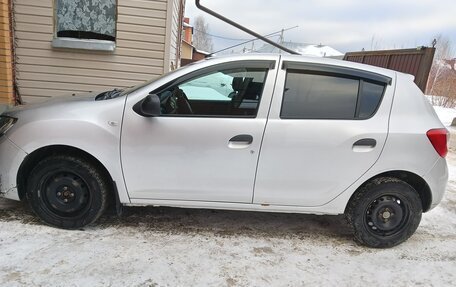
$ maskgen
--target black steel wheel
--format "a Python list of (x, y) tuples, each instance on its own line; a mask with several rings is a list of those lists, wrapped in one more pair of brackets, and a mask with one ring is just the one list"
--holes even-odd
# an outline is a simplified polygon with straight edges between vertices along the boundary
[(40, 183), (40, 188), (43, 192), (41, 198), (42, 202), (50, 212), (57, 214), (63, 217), (73, 217), (85, 212), (90, 205), (91, 198), (89, 189), (87, 184), (81, 177), (81, 176), (68, 170), (47, 174)]
[(407, 240), (416, 230), (421, 220), (422, 210), (421, 201), (419, 196), (415, 189), (405, 182), (394, 178), (377, 178), (367, 184), (358, 190), (351, 199), (348, 205), (345, 213), (349, 224), (353, 227), (355, 240), (370, 247), (383, 248), (395, 246)]
[(106, 206), (107, 198), (107, 186), (106, 177), (89, 161), (71, 156), (65, 156), (51, 156), (39, 162), (31, 172), (27, 184), (27, 199), (34, 212), (46, 223), (53, 226), (69, 229), (73, 229), (82, 227), (95, 221), (103, 212)]
[(408, 206), (396, 195), (382, 195), (370, 203), (365, 212), (365, 220), (364, 224), (366, 224), (373, 234), (377, 234), (383, 236), (390, 236), (402, 230), (405, 226), (406, 220), (410, 214)]

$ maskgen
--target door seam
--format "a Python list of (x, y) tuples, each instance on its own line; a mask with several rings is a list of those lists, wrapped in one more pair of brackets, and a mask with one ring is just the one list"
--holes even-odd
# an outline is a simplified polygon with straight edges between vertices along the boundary
[(269, 105), (268, 111), (266, 116), (266, 120), (263, 131), (260, 143), (255, 171), (254, 182), (253, 186), (251, 202), (249, 203), (253, 204), (255, 196), (255, 192), (257, 179), (258, 170), (263, 144), (264, 139), (267, 126), (269, 121), (269, 117), (271, 110), (272, 105), (274, 98), (277, 81), (279, 72), (281, 70), (280, 67), (282, 62), (282, 58), (280, 54), (278, 60), (278, 64), (276, 67), (276, 73), (272, 90), (272, 94)]

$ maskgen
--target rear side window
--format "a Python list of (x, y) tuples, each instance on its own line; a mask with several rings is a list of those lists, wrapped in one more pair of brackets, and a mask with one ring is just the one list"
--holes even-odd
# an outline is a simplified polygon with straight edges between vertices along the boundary
[(384, 85), (365, 81), (362, 81), (361, 88), (361, 94), (359, 102), (359, 110), (358, 117), (361, 119), (365, 119), (371, 117), (375, 113), (382, 98), (384, 93), (385, 87)]
[(351, 77), (336, 76), (332, 75), (304, 73), (300, 71), (288, 71), (287, 76), (281, 112), (281, 118), (286, 119), (365, 119), (371, 117), (376, 110), (382, 98), (385, 87), (384, 85), (369, 82)]
[(291, 72), (287, 76), (286, 85), (283, 102), (281, 117), (292, 119), (350, 119), (354, 117), (356, 110), (356, 105), (359, 86), (359, 81), (351, 79), (341, 78), (322, 75), (307, 74)]

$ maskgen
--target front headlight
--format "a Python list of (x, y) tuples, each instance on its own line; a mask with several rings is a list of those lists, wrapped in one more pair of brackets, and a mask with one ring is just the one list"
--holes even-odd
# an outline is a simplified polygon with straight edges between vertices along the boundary
[(16, 123), (17, 119), (12, 117), (2, 115), (1, 117), (0, 115), (0, 137), (2, 136)]

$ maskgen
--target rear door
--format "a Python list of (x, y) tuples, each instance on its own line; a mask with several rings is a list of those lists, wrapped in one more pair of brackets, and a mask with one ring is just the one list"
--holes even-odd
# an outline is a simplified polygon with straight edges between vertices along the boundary
[(261, 151), (254, 194), (254, 203), (261, 204), (304, 206), (319, 206), (329, 202), (346, 189), (374, 165), (380, 155), (387, 137), (389, 113), (393, 94), (392, 79), (378, 74), (340, 67), (306, 63), (284, 62), (278, 76), (276, 87)]

